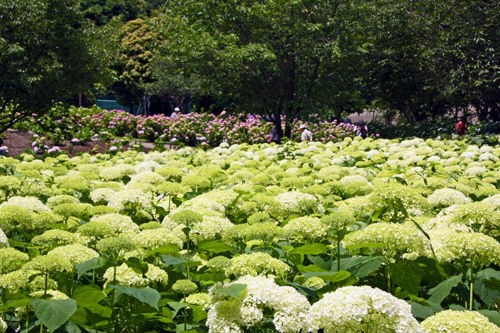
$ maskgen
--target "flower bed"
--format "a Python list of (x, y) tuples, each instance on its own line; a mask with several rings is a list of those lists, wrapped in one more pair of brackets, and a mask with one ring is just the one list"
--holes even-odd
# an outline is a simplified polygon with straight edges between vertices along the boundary
[(373, 140), (348, 137), (336, 142), (220, 145), (210, 150), (187, 148), (145, 154), (134, 151), (70, 157), (64, 154), (40, 160), (31, 155), (0, 159), (0, 331), (9, 330), (67, 331), (214, 332), (440, 332), (446, 330), (465, 333), (482, 326), (486, 332), (498, 332), (497, 305), (500, 256), (499, 234), (500, 208), (499, 147), (448, 140)]

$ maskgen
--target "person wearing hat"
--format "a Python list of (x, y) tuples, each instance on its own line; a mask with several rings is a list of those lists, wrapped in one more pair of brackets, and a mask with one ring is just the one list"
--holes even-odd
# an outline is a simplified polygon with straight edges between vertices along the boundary
[(363, 137), (361, 138), (366, 138), (368, 135), (368, 128), (366, 124), (365, 124), (363, 120), (361, 120), (355, 128), (356, 134), (358, 136)]
[(312, 133), (309, 129), (308, 131), (307, 125), (303, 124), (301, 124), (299, 128), (301, 131), (302, 129), (301, 140), (304, 141), (312, 141), (313, 139)]

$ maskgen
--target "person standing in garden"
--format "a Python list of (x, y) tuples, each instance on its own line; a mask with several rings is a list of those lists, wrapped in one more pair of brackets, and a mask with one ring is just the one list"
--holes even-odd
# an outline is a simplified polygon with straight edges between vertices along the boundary
[(468, 128), (467, 124), (466, 117), (462, 116), (459, 121), (454, 125), (455, 133), (459, 135), (459, 136), (463, 136), (464, 135)]
[(366, 124), (365, 124), (363, 120), (360, 120), (358, 124), (355, 129), (356, 133), (356, 135), (362, 137), (362, 138), (366, 138), (368, 135), (368, 128)]
[(313, 138), (312, 133), (307, 127), (305, 124), (301, 124), (299, 128), (301, 131), (302, 129), (301, 140), (304, 141), (313, 141)]

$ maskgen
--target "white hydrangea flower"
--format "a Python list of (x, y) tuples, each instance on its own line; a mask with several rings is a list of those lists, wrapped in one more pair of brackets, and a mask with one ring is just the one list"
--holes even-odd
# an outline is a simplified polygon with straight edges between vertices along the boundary
[(460, 156), (461, 159), (471, 159), (471, 160), (475, 158), (476, 157), (476, 153), (471, 151), (465, 151), (467, 152), (463, 152)]
[(94, 250), (83, 245), (79, 244), (73, 244), (71, 245), (59, 246), (48, 252), (49, 255), (55, 255), (63, 258), (69, 261), (72, 265), (76, 265), (82, 263), (91, 259), (99, 257), (99, 254)]
[(500, 159), (498, 157), (489, 152), (485, 152), (479, 156), (479, 161), (491, 161), (496, 162)]
[(474, 311), (445, 310), (437, 313), (425, 319), (421, 324), (422, 327), (425, 333), (440, 333), (444, 332), (463, 333), (500, 333), (500, 328), (493, 323), (486, 317), (478, 312)]
[(185, 237), (183, 232), (177, 228), (172, 230), (165, 228), (158, 228), (152, 229), (142, 230), (136, 237), (136, 241), (138, 245), (146, 249), (152, 249), (161, 247), (170, 244), (174, 244), (182, 248)]
[(151, 193), (146, 193), (140, 190), (134, 189), (125, 189), (114, 193), (109, 199), (108, 206), (112, 207), (120, 211), (124, 209), (129, 205), (137, 205), (138, 207), (147, 211), (151, 210), (152, 206), (152, 198)]
[(307, 316), (307, 320), (310, 332), (318, 332), (318, 330), (323, 329), (325, 333), (356, 332), (372, 333), (385, 332), (408, 333), (424, 333), (416, 319), (412, 315), (410, 305), (404, 301), (395, 297), (392, 295), (379, 289), (366, 286), (349, 286), (337, 289), (335, 292), (326, 293), (321, 300), (312, 305)]
[[(481, 233), (473, 232), (469, 233), (465, 232), (457, 232), (452, 229), (441, 228), (439, 229), (433, 229), (428, 231), (437, 260), (441, 262), (468, 261), (472, 269), (478, 270), (491, 265), (500, 265), (500, 243), (494, 238)], [(429, 252), (427, 256), (433, 256)]]
[(442, 160), (439, 156), (435, 155), (431, 156), (427, 159), (427, 162), (434, 163), (441, 163), (442, 161)]
[(7, 247), (9, 247), (9, 244), (8, 239), (6, 235), (0, 227), (0, 248)]
[(148, 171), (153, 171), (160, 167), (161, 166), (158, 162), (151, 160), (146, 160), (140, 163), (135, 166), (135, 171), (137, 174)]
[(8, 326), (6, 322), (1, 318), (0, 319), (0, 333), (5, 333), (7, 330)]
[(253, 276), (270, 274), (284, 277), (291, 269), (287, 264), (278, 259), (274, 258), (266, 252), (254, 252), (252, 253), (239, 255), (230, 259), (230, 265), (224, 268), (227, 276), (235, 275), (236, 276), (242, 276), (249, 275)]
[(480, 166), (472, 166), (465, 170), (464, 173), (465, 175), (477, 177), (482, 175), (488, 171), (487, 168)]
[(318, 200), (314, 195), (300, 192), (298, 191), (289, 191), (277, 195), (276, 198), (277, 201), (280, 205), (281, 210), (288, 214), (293, 213), (301, 213), (305, 210), (312, 208), (314, 210), (318, 209)]
[(482, 200), (483, 203), (490, 204), (496, 209), (500, 209), (500, 193), (489, 197)]
[(131, 175), (135, 173), (135, 170), (133, 166), (128, 164), (115, 164), (115, 165), (107, 167), (102, 168), (100, 171), (99, 175), (102, 179), (107, 180), (119, 180), (128, 175)]
[(301, 217), (290, 220), (283, 228), (286, 237), (296, 242), (313, 241), (320, 239), (326, 236), (328, 230), (328, 226), (322, 223), (320, 219), (316, 217), (304, 216), (306, 217)]
[(200, 242), (203, 240), (215, 239), (219, 235), (221, 235), (224, 231), (229, 229), (233, 227), (233, 223), (227, 218), (222, 216), (210, 215), (204, 215), (203, 221), (194, 225), (190, 231), (191, 238), (196, 242)]
[(9, 198), (6, 202), (3, 202), (0, 206), (0, 207), (9, 206), (16, 206), (26, 208), (36, 212), (49, 211), (51, 211), (49, 207), (42, 203), (39, 199), (35, 197), (30, 197), (14, 196)]
[(366, 228), (347, 234), (342, 242), (347, 249), (351, 248), (355, 249), (366, 244), (378, 244), (379, 246), (373, 250), (377, 251), (381, 251), (387, 258), (392, 259), (397, 258), (398, 255), (408, 259), (416, 259), (419, 255), (423, 255), (428, 250), (429, 244), (427, 239), (420, 230), (411, 223), (400, 224), (392, 223), (381, 222), (368, 225)]
[(90, 196), (91, 200), (95, 203), (98, 203), (103, 202), (108, 203), (111, 198), (116, 192), (114, 189), (110, 188), (98, 188), (93, 190), (90, 192)]
[(93, 216), (89, 222), (103, 222), (107, 224), (115, 231), (121, 233), (131, 232), (134, 233), (139, 233), (140, 230), (138, 225), (134, 223), (130, 217), (128, 216), (116, 213), (110, 213), (108, 214)]
[(461, 192), (455, 189), (449, 188), (444, 188), (442, 189), (438, 189), (433, 192), (427, 199), (427, 200), (432, 207), (437, 207), (442, 206), (447, 207), (458, 204), (465, 204), (471, 202), (471, 199), (467, 197)]
[[(297, 292), (294, 288), (286, 286), (278, 286), (272, 278), (245, 276), (227, 285), (238, 284), (246, 284), (246, 292), (244, 298), (240, 300), (226, 301), (215, 298), (214, 303), (210, 306), (207, 319), (207, 324), (210, 333), (229, 332), (241, 332), (241, 325), (250, 328), (265, 318), (263, 317), (264, 309), (269, 309), (273, 311), (273, 322), (277, 332), (286, 333), (293, 333), (305, 331), (306, 327), (306, 315), (310, 307), (306, 297)], [(214, 289), (210, 291), (212, 295)]]

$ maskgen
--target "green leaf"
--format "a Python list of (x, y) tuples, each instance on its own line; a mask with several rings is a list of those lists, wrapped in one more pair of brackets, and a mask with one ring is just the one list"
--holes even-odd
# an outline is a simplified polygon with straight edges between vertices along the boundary
[(77, 302), (72, 299), (57, 300), (51, 299), (47, 300), (39, 299), (32, 299), (31, 302), (35, 313), (37, 317), (40, 321), (42, 325), (46, 326), (51, 333), (68, 321), (70, 317), (74, 314), (77, 309)]
[(395, 272), (392, 276), (394, 283), (409, 292), (415, 295), (418, 295), (422, 278), (425, 273), (425, 270), (420, 263), (414, 261), (402, 260), (393, 265), (391, 269)]
[(140, 288), (128, 287), (116, 285), (109, 285), (108, 287), (117, 291), (122, 294), (128, 295), (144, 303), (149, 305), (157, 310), (158, 310), (158, 302), (161, 297), (158, 291), (154, 289), (150, 288)]
[(484, 270), (479, 272), (476, 277), (474, 285), (474, 291), (488, 307), (492, 307), (495, 303), (496, 304), (500, 297), (500, 272), (490, 268)]
[(165, 265), (169, 266), (173, 266), (181, 264), (183, 264), (189, 261), (189, 260), (172, 256), (168, 255), (162, 255), (161, 257)]
[(235, 251), (236, 250), (232, 247), (219, 240), (213, 239), (215, 240), (206, 240), (201, 242), (197, 245), (197, 249), (200, 251), (206, 251), (211, 252), (216, 254), (220, 253), (227, 252)]
[(326, 281), (334, 283), (344, 280), (350, 277), (351, 273), (347, 271), (339, 271), (337, 272), (321, 272), (305, 273), (304, 276), (308, 278), (316, 276), (321, 278)]
[(424, 319), (431, 316), (435, 313), (431, 307), (430, 306), (421, 304), (417, 302), (412, 301), (408, 301), (411, 306), (412, 313), (414, 317), (420, 319)]
[(86, 285), (77, 287), (73, 292), (72, 298), (76, 300), (79, 306), (86, 306), (93, 305), (97, 303), (106, 297), (105, 293), (99, 288), (95, 286)]
[(488, 310), (478, 310), (478, 312), (487, 317), (490, 321), (498, 326), (500, 326), (500, 314), (498, 311)]
[(383, 263), (382, 257), (378, 256), (377, 257), (365, 256), (355, 257), (341, 259), (340, 264), (341, 269), (346, 270), (350, 272), (359, 279), (363, 278), (377, 271)]
[(238, 298), (245, 291), (247, 286), (245, 284), (241, 284), (235, 283), (236, 284), (232, 284), (229, 286), (224, 286), (218, 287), (213, 291), (218, 294), (235, 298)]
[(172, 315), (172, 319), (173, 318), (177, 315), (180, 310), (187, 307), (188, 305), (188, 304), (181, 302), (169, 302), (166, 304), (174, 310), (174, 311)]
[(75, 266), (77, 273), (78, 280), (81, 276), (89, 271), (99, 268), (104, 266), (106, 262), (104, 258), (98, 257), (97, 257), (76, 265)]
[(435, 287), (429, 290), (428, 294), (432, 295), (429, 299), (429, 301), (434, 303), (439, 304), (449, 295), (451, 290), (459, 284), (462, 280), (463, 274), (459, 274), (441, 282)]
[(173, 254), (178, 253), (179, 249), (179, 246), (174, 244), (167, 244), (167, 245), (147, 251), (145, 255), (147, 256), (145, 257), (154, 256), (158, 254)]
[(314, 255), (322, 254), (326, 252), (326, 245), (319, 243), (312, 243), (314, 244), (309, 244), (296, 248), (295, 248), (288, 253), (291, 254), (298, 254), (305, 255), (309, 254)]
[(142, 275), (148, 271), (148, 264), (145, 262), (135, 257), (130, 257), (126, 262), (127, 265), (131, 268), (137, 273)]

